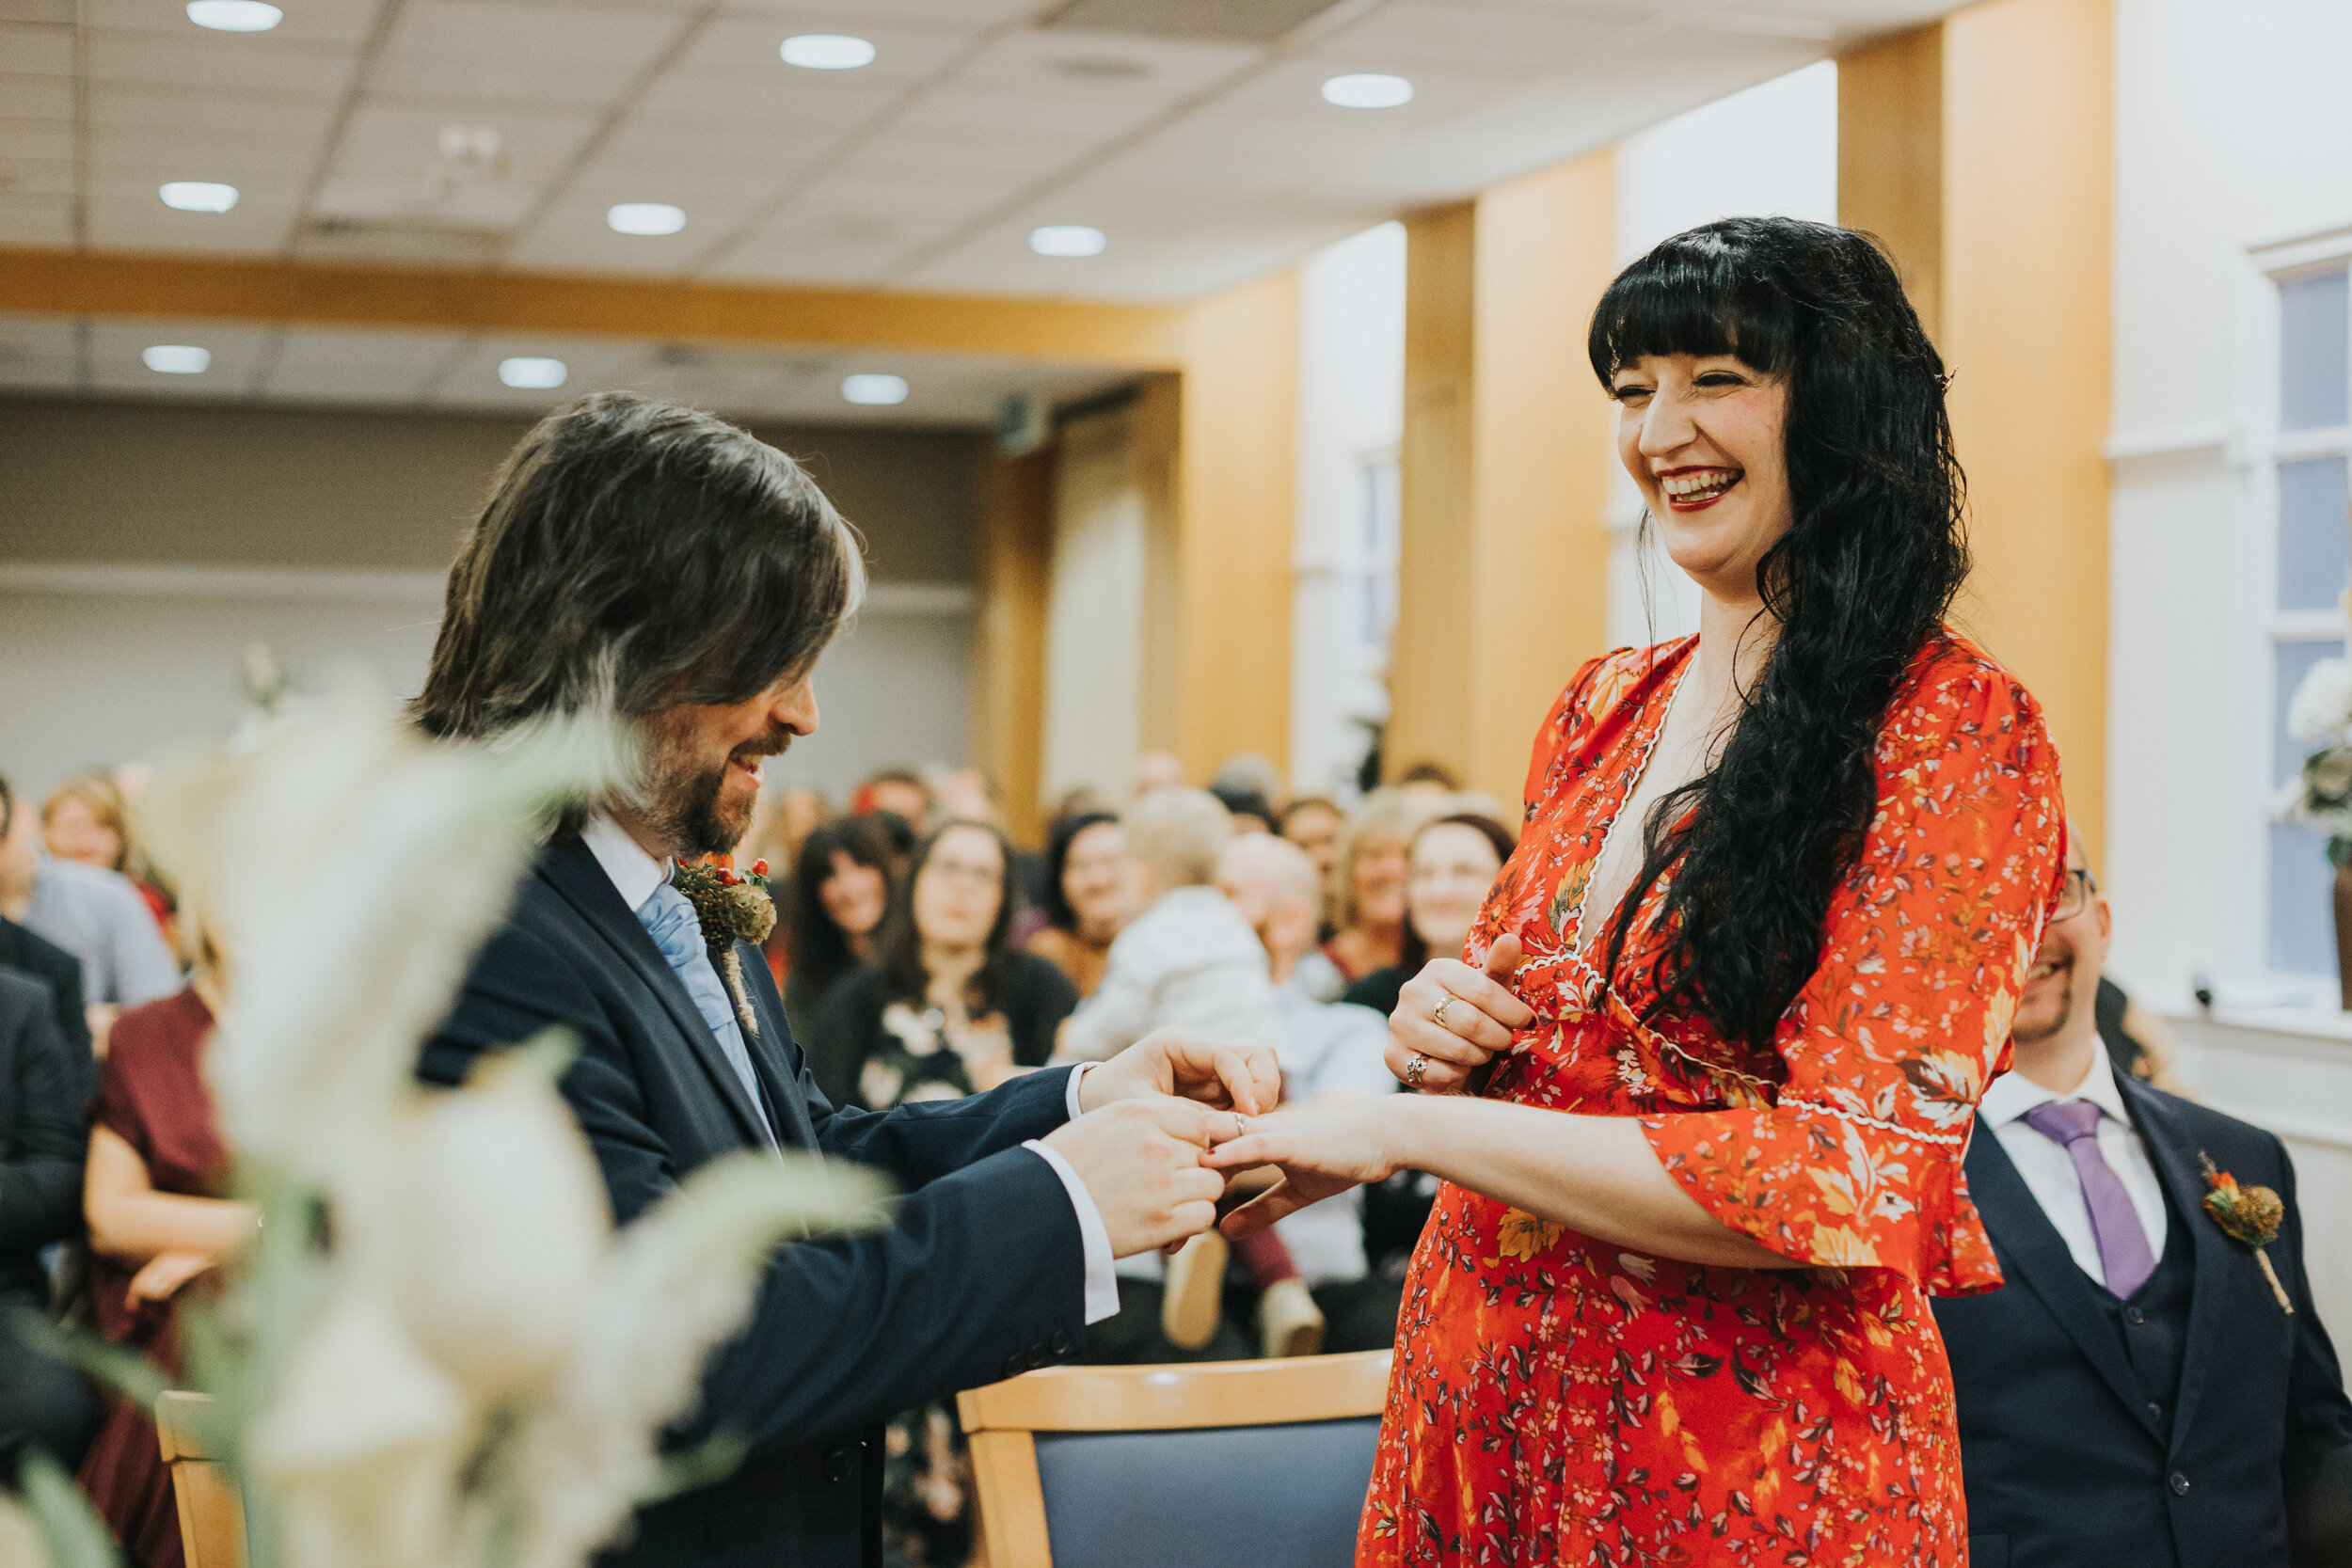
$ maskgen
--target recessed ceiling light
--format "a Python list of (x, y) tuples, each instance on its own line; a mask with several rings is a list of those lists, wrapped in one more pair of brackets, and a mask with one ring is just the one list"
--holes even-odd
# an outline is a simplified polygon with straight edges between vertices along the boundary
[(145, 365), (152, 372), (172, 374), (196, 374), (208, 370), (211, 356), (206, 348), (190, 345), (155, 345), (143, 349), (141, 357)]
[(1403, 77), (1385, 73), (1351, 73), (1332, 77), (1323, 83), (1321, 92), (1324, 99), (1334, 105), (1354, 108), (1383, 108), (1399, 106), (1409, 102), (1415, 94), (1411, 83)]
[(1063, 258), (1080, 258), (1097, 255), (1106, 247), (1106, 237), (1100, 229), (1080, 225), (1051, 225), (1034, 229), (1029, 235), (1029, 246), (1038, 255)]
[(163, 184), (158, 193), (167, 205), (177, 210), (195, 212), (226, 213), (235, 206), (240, 195), (235, 187), (223, 183), (200, 182), (175, 182)]
[(616, 232), (634, 235), (665, 235), (679, 232), (685, 225), (686, 214), (676, 206), (660, 203), (641, 202), (617, 204), (609, 209), (607, 218), (609, 227)]
[(498, 368), (499, 379), (507, 387), (525, 389), (548, 389), (562, 387), (567, 378), (567, 368), (562, 360), (550, 357), (517, 356), (502, 359)]
[(784, 62), (800, 68), (815, 70), (844, 70), (860, 68), (870, 63), (876, 56), (875, 46), (864, 39), (847, 35), (807, 34), (789, 37), (782, 42), (780, 53)]
[(212, 29), (235, 32), (261, 32), (275, 29), (282, 20), (282, 9), (261, 0), (190, 0), (185, 8), (189, 19), (199, 25)]
[(841, 386), (841, 395), (849, 403), (866, 405), (890, 405), (903, 403), (909, 395), (909, 386), (905, 379), (897, 375), (881, 373), (859, 373), (847, 376)]

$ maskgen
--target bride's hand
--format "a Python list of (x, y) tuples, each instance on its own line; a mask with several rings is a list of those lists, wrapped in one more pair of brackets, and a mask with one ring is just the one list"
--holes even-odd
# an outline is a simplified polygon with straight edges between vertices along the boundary
[(1514, 1032), (1533, 1022), (1534, 1014), (1504, 986), (1522, 959), (1517, 937), (1500, 936), (1491, 948), (1483, 973), (1456, 959), (1433, 959), (1403, 990), (1391, 1020), (1391, 1039), (1386, 1053), (1386, 1063), (1401, 1082), (1431, 1094), (1459, 1093), (1468, 1083), (1471, 1072), (1509, 1046)]
[(1271, 1164), (1280, 1169), (1283, 1179), (1223, 1218), (1219, 1227), (1230, 1238), (1240, 1239), (1263, 1229), (1284, 1216), (1359, 1184), (1383, 1180), (1399, 1166), (1393, 1152), (1393, 1118), (1402, 1096), (1364, 1097), (1247, 1119), (1245, 1132), (1204, 1152), (1201, 1165), (1230, 1172)]

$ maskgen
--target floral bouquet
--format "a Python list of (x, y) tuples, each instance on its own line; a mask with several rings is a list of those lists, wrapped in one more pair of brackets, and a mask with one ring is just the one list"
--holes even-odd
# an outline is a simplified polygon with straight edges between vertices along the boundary
[(2322, 743), (2306, 757), (2283, 804), (2285, 815), (2327, 832), (2328, 860), (2339, 868), (2352, 865), (2352, 660), (2333, 657), (2320, 660), (2310, 670), (2293, 697), (2288, 715), (2290, 731), (2296, 739)]
[[(551, 1035), (486, 1060), (460, 1090), (425, 1090), (413, 1078), (419, 1043), (447, 1012), (474, 950), (500, 920), (556, 810), (606, 793), (628, 763), (611, 724), (571, 720), (481, 747), (421, 742), (384, 703), (353, 696), (271, 725), (159, 777), (149, 797), (156, 847), (227, 956), (230, 996), (205, 1064), (243, 1197), (262, 1218), (216, 1302), (182, 1301), (180, 1320), (188, 1383), (207, 1395), (205, 1443), (230, 1466), (245, 1497), (251, 1568), (574, 1568), (625, 1528), (636, 1504), (721, 1474), (735, 1459), (723, 1438), (685, 1457), (662, 1455), (659, 1432), (693, 1410), (706, 1356), (742, 1324), (769, 1255), (783, 1241), (877, 1214), (878, 1186), (844, 1168), (755, 1152), (705, 1166), (644, 1219), (615, 1234), (596, 1163), (556, 1090), (571, 1047)], [(118, 1560), (107, 1533), (57, 1466), (28, 1460), (24, 1508), (0, 1499), (0, 1561), (104, 1568)], [(79, 1344), (85, 1364), (132, 1397), (152, 1401), (162, 1375), (110, 1345)]]

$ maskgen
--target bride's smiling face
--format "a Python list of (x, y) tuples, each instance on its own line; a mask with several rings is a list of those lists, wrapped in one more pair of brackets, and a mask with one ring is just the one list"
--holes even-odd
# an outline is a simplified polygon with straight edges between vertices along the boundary
[(1755, 596), (1756, 563), (1788, 528), (1793, 515), (1783, 448), (1788, 388), (1784, 378), (1767, 375), (1733, 356), (1645, 356), (1615, 373), (1611, 393), (1621, 407), (1617, 441), (1620, 459), (1640, 488), (1673, 562), (1719, 599), (1742, 600)]

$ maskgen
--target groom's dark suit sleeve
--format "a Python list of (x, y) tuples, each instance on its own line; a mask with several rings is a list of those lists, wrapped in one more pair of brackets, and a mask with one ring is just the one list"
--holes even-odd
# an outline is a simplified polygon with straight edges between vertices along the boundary
[[(787, 1146), (805, 1126), (825, 1153), (882, 1168), (906, 1193), (888, 1229), (801, 1242), (781, 1250), (766, 1269), (747, 1329), (712, 1359), (702, 1410), (678, 1435), (691, 1438), (723, 1426), (761, 1449), (831, 1440), (927, 1402), (1072, 1354), (1084, 1341), (1084, 1251), (1074, 1209), (1052, 1165), (1020, 1145), (1065, 1123), (1067, 1072), (1036, 1072), (985, 1095), (882, 1114), (832, 1110), (813, 1082), (763, 966), (747, 975), (803, 1102), (774, 1107)], [(666, 1030), (667, 1019), (633, 999), (588, 934), (534, 916), (552, 895), (527, 884), (518, 912), (480, 955), (453, 1013), (424, 1050), (421, 1075), (444, 1085), (460, 1081), (474, 1057), (560, 1023), (577, 1036), (581, 1053), (560, 1085), (599, 1161), (618, 1224), (632, 1222), (698, 1164), (743, 1147), (723, 1102)]]

